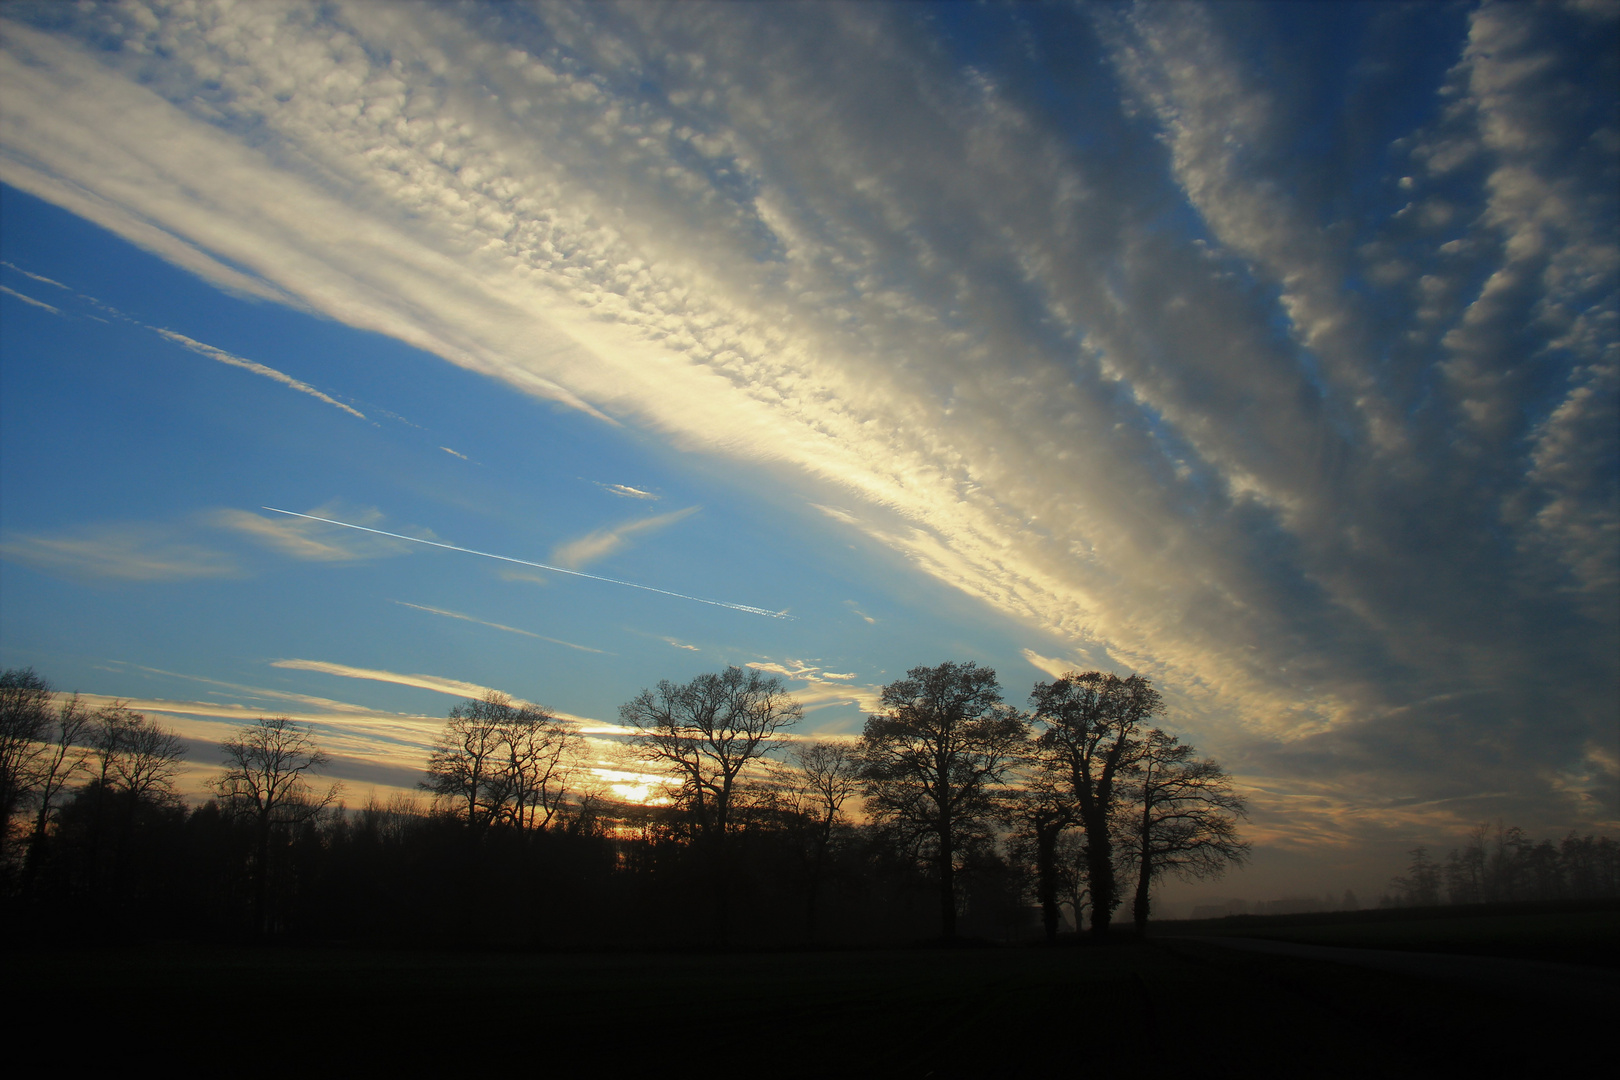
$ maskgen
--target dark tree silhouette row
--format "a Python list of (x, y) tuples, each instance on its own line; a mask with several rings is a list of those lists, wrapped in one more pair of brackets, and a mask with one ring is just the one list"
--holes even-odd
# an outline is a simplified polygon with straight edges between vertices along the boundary
[(1380, 906), (1425, 907), (1448, 903), (1453, 905), (1594, 898), (1620, 896), (1620, 845), (1606, 837), (1580, 836), (1572, 831), (1559, 844), (1547, 839), (1533, 841), (1522, 828), (1499, 823), (1476, 825), (1461, 848), (1453, 848), (1441, 863), (1434, 860), (1425, 846), (1412, 849), (1407, 871), (1391, 880), (1390, 891), (1380, 899)]
[[(1219, 766), (1151, 724), (1163, 706), (1146, 679), (1085, 672), (1036, 686), (1028, 713), (1005, 704), (994, 672), (972, 663), (918, 667), (886, 688), (859, 741), (788, 743), (787, 732), (802, 716), (780, 679), (739, 667), (644, 691), (620, 710), (634, 753), (671, 781), (668, 806), (621, 804), (589, 789), (580, 736), (545, 710), (496, 695), (454, 707), (425, 767), (431, 813), (402, 800), (344, 811), (339, 788), (311, 782), (328, 762), (308, 730), (282, 717), (262, 718), (227, 743), (210, 802), (187, 810), (172, 786), (184, 745), (170, 733), (118, 704), (90, 714), (73, 698), (60, 702), (32, 671), (4, 673), (0, 784), (6, 823), (5, 895), (14, 909), (160, 918), (176, 929), (221, 925), (260, 935), (432, 937), (513, 945), (596, 942), (889, 940), (938, 934), (1007, 937), (1026, 932), (1032, 898), (1049, 937), (1057, 935), (1063, 906), (1102, 937), (1127, 890), (1139, 933), (1148, 922), (1152, 882), (1164, 875), (1211, 877), (1247, 853), (1235, 830), (1244, 808)], [(847, 809), (859, 800), (867, 822), (852, 823)]]

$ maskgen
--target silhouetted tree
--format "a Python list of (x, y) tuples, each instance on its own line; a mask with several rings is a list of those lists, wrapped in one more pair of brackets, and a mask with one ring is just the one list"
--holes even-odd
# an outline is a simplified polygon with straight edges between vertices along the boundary
[(1123, 791), (1123, 800), (1130, 809), (1123, 862), (1136, 871), (1136, 886), (1133, 911), (1136, 934), (1145, 934), (1150, 908), (1151, 885), (1155, 878), (1167, 873), (1185, 880), (1219, 877), (1229, 864), (1244, 862), (1250, 846), (1237, 838), (1236, 821), (1245, 815), (1244, 804), (1221, 767), (1211, 759), (1196, 759), (1194, 748), (1155, 727), (1144, 736)]
[(859, 767), (851, 748), (839, 743), (817, 742), (800, 746), (793, 755), (800, 772), (799, 796), (805, 813), (814, 823), (811, 841), (811, 865), (806, 901), (806, 940), (814, 942), (817, 936), (817, 909), (822, 881), (835, 830), (841, 818), (843, 804), (859, 790)]
[(995, 671), (970, 663), (911, 668), (906, 678), (883, 687), (884, 713), (869, 717), (856, 752), (870, 815), (894, 831), (899, 842), (936, 868), (942, 936), (955, 937), (957, 916), (956, 878), (962, 859), (974, 844), (984, 840), (991, 824), (1005, 812), (1005, 787), (1008, 776), (1027, 750), (1028, 722), (1020, 713), (1003, 705)]
[(1113, 836), (1118, 783), (1122, 773), (1129, 769), (1138, 746), (1137, 734), (1161, 708), (1161, 698), (1144, 676), (1124, 678), (1096, 671), (1069, 674), (1051, 683), (1038, 683), (1031, 695), (1034, 719), (1042, 727), (1035, 746), (1040, 766), (1066, 787), (1086, 836), (1087, 882), (1090, 894), (1092, 934), (1099, 939), (1107, 935), (1113, 911), (1119, 900), (1115, 877)]
[(674, 798), (701, 836), (723, 837), (732, 821), (734, 799), (743, 770), (778, 743), (777, 733), (802, 719), (802, 708), (792, 700), (780, 678), (732, 666), (720, 674), (706, 673), (681, 686), (662, 680), (655, 690), (645, 690), (621, 708), (621, 720), (634, 731), (629, 744), (651, 761), (670, 770), (679, 784)]
[(149, 800), (164, 801), (174, 799), (174, 780), (186, 752), (185, 744), (174, 732), (130, 709), (120, 700), (97, 711), (92, 721), (91, 750), (99, 766), (99, 777), (104, 787), (120, 792), (132, 802)]
[(233, 738), (222, 743), (225, 771), (212, 785), (225, 813), (251, 822), (254, 839), (253, 875), (255, 924), (260, 934), (269, 934), (273, 928), (272, 896), (273, 862), (273, 838), (284, 836), (313, 819), (337, 800), (341, 785), (334, 783), (321, 792), (311, 787), (308, 775), (324, 768), (330, 760), (318, 746), (308, 728), (299, 726), (286, 717), (260, 718)]
[(12, 818), (29, 801), (36, 779), (38, 760), (43, 751), (42, 743), (49, 724), (53, 695), (49, 684), (30, 668), (5, 670), (0, 676), (0, 840), (10, 840)]
[(1441, 870), (1429, 855), (1427, 848), (1420, 846), (1409, 851), (1411, 861), (1406, 875), (1393, 878), (1390, 886), (1395, 892), (1397, 902), (1406, 906), (1434, 906), (1440, 902)]
[(621, 721), (634, 731), (629, 744), (654, 764), (670, 770), (676, 779), (675, 808), (697, 840), (699, 859), (712, 892), (711, 927), (717, 942), (726, 944), (730, 931), (732, 876), (728, 834), (732, 830), (745, 769), (779, 742), (778, 733), (802, 719), (802, 708), (791, 698), (780, 678), (733, 666), (720, 673), (706, 673), (681, 686), (665, 680), (621, 707)]
[(507, 695), (493, 692), (481, 700), (470, 700), (454, 707), (432, 751), (422, 786), (477, 832), (493, 824), (545, 829), (562, 805), (573, 759), (578, 749), (578, 736), (546, 709), (531, 705), (515, 705)]
[(43, 851), (51, 816), (58, 797), (77, 774), (87, 770), (86, 753), (79, 745), (92, 721), (92, 716), (75, 693), (71, 698), (58, 704), (48, 732), (48, 739), (42, 743), (41, 752), (34, 760), (32, 797), (37, 805), (34, 824), (28, 844), (23, 880), (25, 890), (36, 874)]
[(1054, 789), (1048, 774), (1036, 771), (1017, 800), (1013, 817), (1015, 825), (1013, 836), (1014, 852), (1035, 866), (1036, 900), (1040, 907), (1044, 936), (1049, 943), (1056, 940), (1062, 918), (1060, 906), (1073, 891), (1074, 866), (1065, 857), (1063, 846), (1064, 834), (1077, 822), (1072, 803), (1062, 792)]

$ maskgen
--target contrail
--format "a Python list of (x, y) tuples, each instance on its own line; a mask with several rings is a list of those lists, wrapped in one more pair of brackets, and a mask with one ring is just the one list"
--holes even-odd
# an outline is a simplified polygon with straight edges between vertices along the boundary
[(698, 597), (628, 581), (590, 574), (537, 562), (484, 552), (455, 545), (432, 541), (325, 518), (266, 506), (260, 508), (276, 513), (353, 529), (383, 536), (471, 554), (557, 573), (628, 587), (732, 610), (778, 619), (793, 620), (795, 616), (758, 607)]

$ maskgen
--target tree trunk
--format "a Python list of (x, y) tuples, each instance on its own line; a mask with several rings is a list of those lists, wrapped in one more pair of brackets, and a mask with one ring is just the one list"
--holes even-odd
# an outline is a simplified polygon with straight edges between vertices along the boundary
[(1058, 902), (1056, 872), (1056, 842), (1061, 830), (1050, 825), (1037, 825), (1037, 880), (1038, 896), (1041, 907), (1045, 939), (1049, 944), (1055, 943), (1061, 918)]
[(947, 826), (942, 832), (940, 839), (940, 894), (941, 936), (946, 940), (954, 940), (956, 933), (956, 907), (954, 887), (954, 852), (951, 842), (950, 830)]
[(271, 937), (270, 896), (270, 823), (267, 815), (261, 815), (256, 825), (256, 846), (257, 863), (255, 877), (255, 920), (260, 937)]
[(1140, 938), (1145, 937), (1150, 907), (1150, 891), (1152, 871), (1151, 853), (1144, 849), (1141, 855), (1141, 859), (1137, 885), (1133, 905), (1133, 913), (1136, 937)]
[(1116, 905), (1116, 886), (1112, 862), (1111, 840), (1106, 817), (1091, 815), (1086, 819), (1088, 884), (1091, 896), (1091, 934), (1094, 940), (1101, 941), (1107, 939), (1113, 910)]

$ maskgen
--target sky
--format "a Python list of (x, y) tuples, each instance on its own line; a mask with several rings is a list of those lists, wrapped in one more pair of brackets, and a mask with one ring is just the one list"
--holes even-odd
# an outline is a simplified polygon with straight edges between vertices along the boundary
[(575, 722), (624, 794), (642, 779), (614, 750), (618, 708), (645, 687), (739, 664), (780, 675), (804, 706), (803, 737), (857, 735), (885, 682), (950, 659), (994, 667), (1010, 704), (1067, 669), (1146, 674), (1165, 696), (1164, 725), (1224, 764), (1249, 801), (1253, 863), (1223, 882), (1174, 895), (1377, 894), (1416, 844), (1454, 846), (1473, 823), (1503, 819), (1539, 836), (1620, 830), (1620, 4), (882, 4), (11, 3), (0, 11), (0, 656), (96, 703), (120, 697), (192, 739), (191, 790), (200, 791), (234, 725), (280, 713), (314, 725), (351, 797), (412, 784), (449, 707), (494, 688)]

